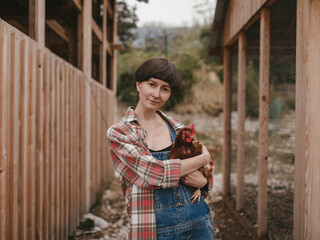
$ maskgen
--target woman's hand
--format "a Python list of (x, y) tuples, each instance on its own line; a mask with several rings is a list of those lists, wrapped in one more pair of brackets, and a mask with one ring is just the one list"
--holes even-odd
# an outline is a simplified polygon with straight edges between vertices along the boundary
[(204, 161), (205, 159), (205, 163), (204, 165), (208, 164), (209, 162), (210, 164), (211, 159), (210, 154), (207, 148), (203, 145), (202, 146), (202, 152), (201, 156), (202, 154)]
[(200, 171), (197, 170), (181, 178), (181, 180), (185, 185), (193, 187), (200, 188), (204, 187), (207, 183), (207, 179), (202, 175)]

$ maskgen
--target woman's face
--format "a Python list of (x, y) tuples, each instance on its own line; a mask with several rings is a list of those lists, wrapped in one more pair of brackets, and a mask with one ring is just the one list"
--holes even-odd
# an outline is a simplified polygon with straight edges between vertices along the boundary
[(159, 79), (154, 78), (150, 78), (149, 80), (142, 82), (138, 82), (136, 83), (137, 89), (139, 93), (139, 103), (140, 103), (147, 109), (152, 110), (156, 110), (160, 108), (164, 105), (169, 98), (171, 94), (171, 89), (170, 85), (166, 82)]

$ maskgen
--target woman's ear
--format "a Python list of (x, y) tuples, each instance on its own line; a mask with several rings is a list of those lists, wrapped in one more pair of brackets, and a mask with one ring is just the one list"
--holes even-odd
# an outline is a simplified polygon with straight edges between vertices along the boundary
[(139, 93), (140, 87), (141, 82), (136, 82), (136, 88)]

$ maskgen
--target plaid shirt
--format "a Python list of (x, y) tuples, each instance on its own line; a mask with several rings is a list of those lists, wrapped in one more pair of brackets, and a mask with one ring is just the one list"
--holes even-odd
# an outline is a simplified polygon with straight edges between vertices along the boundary
[[(130, 225), (129, 239), (157, 239), (156, 234), (156, 226), (154, 204), (154, 195), (153, 190), (163, 188), (178, 187), (181, 163), (181, 159), (172, 159), (164, 161), (160, 161), (152, 157), (149, 151), (145, 140), (147, 133), (141, 127), (134, 112), (134, 108), (129, 107), (126, 116), (121, 120), (109, 128), (107, 134), (107, 140), (110, 146), (110, 151), (116, 170), (120, 176), (122, 191), (125, 197)], [(181, 123), (159, 111), (159, 112), (172, 126), (177, 131), (185, 126)]]
[[(129, 107), (126, 116), (108, 129), (107, 136), (107, 140), (110, 146), (110, 151), (116, 171), (119, 173), (120, 177), (122, 192), (125, 197), (130, 226), (129, 239), (157, 239), (156, 232), (156, 225), (154, 205), (154, 194), (153, 190), (163, 188), (178, 187), (180, 173), (181, 159), (173, 159), (160, 161), (152, 157), (149, 151), (145, 140), (147, 133), (140, 125), (135, 114), (133, 107)], [(185, 126), (183, 124), (159, 111), (157, 112), (172, 126), (176, 132)], [(212, 187), (212, 181), (203, 188), (207, 191), (202, 192), (205, 198), (208, 194)]]

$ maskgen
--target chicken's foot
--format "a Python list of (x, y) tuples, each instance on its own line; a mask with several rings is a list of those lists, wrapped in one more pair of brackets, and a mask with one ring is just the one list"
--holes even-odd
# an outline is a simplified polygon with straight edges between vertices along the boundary
[(193, 203), (197, 200), (198, 200), (198, 204), (199, 204), (201, 196), (201, 190), (199, 189), (197, 189), (193, 194), (190, 199), (191, 199), (192, 203)]

